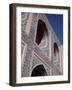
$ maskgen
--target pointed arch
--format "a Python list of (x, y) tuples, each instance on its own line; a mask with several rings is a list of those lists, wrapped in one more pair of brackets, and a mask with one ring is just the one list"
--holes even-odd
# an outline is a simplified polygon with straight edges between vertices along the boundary
[(41, 41), (45, 34), (48, 35), (47, 27), (46, 26), (45, 22), (39, 19), (38, 22), (37, 30), (36, 37), (36, 43), (39, 45)]
[(31, 76), (47, 76), (47, 73), (43, 65), (39, 65), (35, 67), (32, 72)]
[(59, 49), (57, 43), (55, 41), (54, 46), (54, 54), (59, 52)]

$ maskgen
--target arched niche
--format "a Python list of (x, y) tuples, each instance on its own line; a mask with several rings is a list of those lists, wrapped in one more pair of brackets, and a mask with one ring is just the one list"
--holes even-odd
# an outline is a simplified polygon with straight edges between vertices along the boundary
[(46, 34), (48, 37), (48, 33), (46, 25), (44, 21), (40, 20), (38, 20), (38, 24), (37, 29), (36, 38), (35, 42), (39, 45), (41, 42), (41, 41)]
[(39, 19), (38, 22), (37, 28), (36, 37), (35, 41), (36, 43), (42, 51), (44, 54), (48, 56), (49, 54), (49, 49), (48, 51), (49, 45), (49, 39), (48, 35), (49, 37), (48, 33), (49, 35), (45, 22)]
[(54, 60), (57, 62), (59, 62), (59, 49), (57, 43), (55, 41), (54, 46)]
[(59, 51), (57, 43), (54, 43), (54, 54), (59, 52)]
[(32, 77), (37, 76), (47, 76), (47, 73), (43, 65), (39, 65), (37, 66), (33, 69), (33, 70), (31, 74)]

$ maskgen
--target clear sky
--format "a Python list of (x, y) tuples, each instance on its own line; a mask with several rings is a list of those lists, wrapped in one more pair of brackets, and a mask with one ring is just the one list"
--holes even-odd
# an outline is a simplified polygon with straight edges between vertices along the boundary
[(63, 15), (53, 14), (48, 14), (46, 15), (52, 27), (58, 38), (61, 44), (63, 44)]

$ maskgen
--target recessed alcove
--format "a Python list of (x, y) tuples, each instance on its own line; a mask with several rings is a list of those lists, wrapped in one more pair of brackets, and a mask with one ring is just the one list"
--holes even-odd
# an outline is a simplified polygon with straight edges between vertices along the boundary
[(36, 36), (36, 43), (39, 45), (40, 44), (42, 39), (43, 39), (44, 35), (48, 35), (48, 31), (47, 30), (46, 25), (42, 20), (38, 20), (38, 23)]
[(32, 77), (37, 76), (46, 76), (47, 74), (45, 69), (43, 65), (40, 65), (36, 66), (33, 70), (31, 75)]

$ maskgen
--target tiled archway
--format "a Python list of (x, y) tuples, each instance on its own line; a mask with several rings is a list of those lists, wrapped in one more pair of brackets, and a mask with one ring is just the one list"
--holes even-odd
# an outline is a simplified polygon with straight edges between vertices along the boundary
[(45, 69), (43, 65), (40, 65), (36, 66), (33, 70), (31, 75), (32, 77), (35, 76), (46, 76), (47, 74)]
[(36, 43), (39, 45), (44, 36), (44, 35), (48, 35), (48, 32), (45, 24), (42, 20), (38, 20), (37, 32), (36, 37)]

